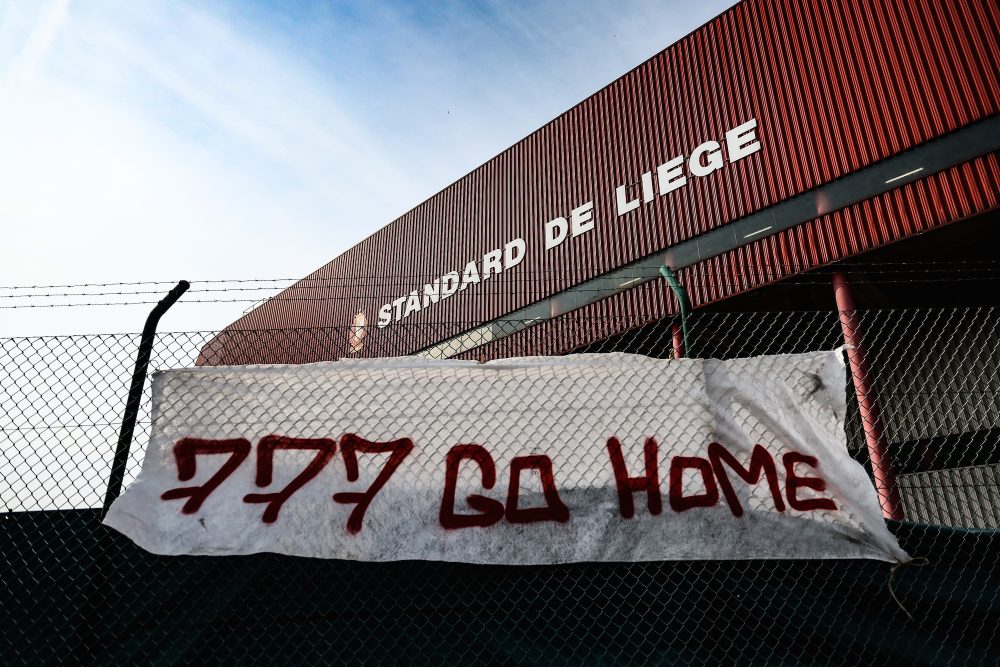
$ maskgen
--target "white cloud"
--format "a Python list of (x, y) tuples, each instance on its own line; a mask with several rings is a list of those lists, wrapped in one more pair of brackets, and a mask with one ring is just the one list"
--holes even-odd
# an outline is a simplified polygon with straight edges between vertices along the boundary
[[(52, 43), (49, 12), (40, 12), (32, 38), (13, 62), (0, 109), (0, 217), (7, 233), (0, 268), (0, 283), (57, 283), (169, 278), (295, 275), (322, 263), (354, 241), (355, 227), (332, 222), (361, 216), (373, 207), (383, 221), (399, 213), (403, 204), (377, 191), (382, 178), (400, 184), (405, 180), (322, 90), (296, 70), (295, 63), (257, 48), (212, 18), (189, 9), (170, 9), (171, 16), (153, 22), (174, 24), (185, 39), (145, 35), (126, 12), (108, 20), (73, 16), (51, 55), (56, 76), (24, 77), (24, 62), (37, 71), (44, 54), (36, 44)], [(0, 311), (3, 334), (138, 329), (148, 306), (115, 310)], [(191, 307), (170, 324), (190, 328), (218, 328), (236, 317), (247, 304)]]
[[(24, 4), (0, 4), (0, 222), (6, 237), (0, 247), (0, 284), (300, 276), (325, 262), (717, 13), (722, 4), (589, 3), (567, 11), (565, 3), (472, 5), (445, 2), (414, 10), (407, 5), (308, 6), (292, 18), (293, 9), (238, 4), (99, 2)], [(124, 309), (0, 310), (0, 334), (138, 330), (149, 306)], [(248, 304), (177, 307), (164, 322), (165, 329), (219, 328), (237, 317)]]
[[(53, 42), (68, 16), (68, 8), (69, 0), (56, 0), (40, 10), (38, 19), (30, 31), (22, 47), (6, 73), (4, 83), (17, 83), (30, 82), (36, 79)], [(18, 18), (15, 5), (9, 1), (0, 32), (4, 37), (12, 38)]]

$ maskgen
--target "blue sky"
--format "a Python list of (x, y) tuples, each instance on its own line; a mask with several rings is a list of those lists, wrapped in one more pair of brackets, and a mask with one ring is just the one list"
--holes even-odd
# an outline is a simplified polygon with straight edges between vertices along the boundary
[[(336, 2), (32, 1), (0, 0), (0, 226), (0, 285), (79, 283), (151, 280), (296, 277), (308, 273), (717, 14), (731, 2)], [(0, 335), (139, 330), (149, 305), (127, 307), (0, 310)], [(239, 316), (249, 304), (180, 305), (164, 319), (164, 330), (218, 329)]]

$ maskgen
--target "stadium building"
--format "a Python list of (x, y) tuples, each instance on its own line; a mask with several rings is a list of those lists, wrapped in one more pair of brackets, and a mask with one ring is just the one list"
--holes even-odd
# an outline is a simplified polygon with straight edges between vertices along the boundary
[[(1000, 477), (1000, 419), (977, 385), (938, 398), (920, 387), (998, 377), (995, 310), (1000, 293), (991, 273), (978, 270), (997, 258), (1000, 161), (1000, 4), (970, 0), (892, 0), (876, 3), (743, 1), (585, 100), (232, 324), (203, 349), (199, 364), (300, 363), (341, 358), (415, 354), (476, 359), (614, 349), (660, 356), (683, 353), (678, 324), (681, 305), (660, 267), (684, 287), (699, 324), (695, 357), (783, 352), (834, 345), (843, 340), (839, 327), (831, 335), (810, 335), (810, 319), (799, 317), (797, 337), (759, 315), (766, 312), (825, 311), (875, 309), (974, 307), (952, 326), (921, 330), (911, 315), (868, 317), (879, 339), (866, 362), (887, 388), (876, 405), (854, 406), (864, 418), (874, 408), (877, 433), (855, 418), (852, 448), (878, 473), (880, 458), (901, 490), (908, 518), (968, 527), (996, 527)], [(989, 502), (965, 492), (982, 486), (971, 470), (992, 480)], [(930, 487), (944, 485), (948, 498), (925, 498)], [(715, 317), (706, 314), (751, 312), (759, 317)], [(885, 507), (887, 515), (902, 518), (895, 499)], [(942, 516), (942, 506), (965, 508)], [(736, 337), (754, 339), (734, 348)]]
[[(737, 5), (531, 134), (231, 325), (228, 330), (357, 328), (357, 336), (330, 337), (322, 346), (306, 335), (301, 346), (243, 350), (223, 337), (205, 351), (213, 363), (293, 362), (426, 351), (448, 341), (447, 354), (471, 351), (490, 357), (553, 351), (536, 347), (567, 314), (601, 321), (560, 344), (578, 345), (621, 332), (607, 322), (615, 318), (623, 332), (639, 311), (645, 319), (672, 317), (679, 310), (657, 269), (667, 263), (687, 287), (695, 310), (720, 305), (790, 276), (852, 258), (988, 213), (996, 208), (1000, 135), (1000, 10), (994, 2), (907, 0), (874, 3), (778, 2), (748, 0)], [(964, 239), (995, 257), (997, 247), (981, 236), (993, 226), (983, 223), (948, 235), (948, 248)], [(927, 244), (934, 259), (951, 258), (932, 241)]]

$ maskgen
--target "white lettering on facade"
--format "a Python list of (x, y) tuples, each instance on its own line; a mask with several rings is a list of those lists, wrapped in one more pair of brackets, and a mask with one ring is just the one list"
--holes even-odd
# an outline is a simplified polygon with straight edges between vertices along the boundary
[[(614, 199), (616, 217), (621, 217), (651, 203), (660, 197), (686, 187), (691, 178), (703, 178), (762, 149), (757, 133), (758, 125), (755, 117), (726, 131), (723, 142), (711, 139), (702, 142), (685, 154), (676, 155), (651, 170), (640, 174), (638, 181), (632, 180), (616, 187)], [(528, 252), (524, 238), (516, 238), (483, 254), (480, 259), (470, 261), (460, 270), (449, 271), (418, 289), (381, 306), (378, 312), (377, 327), (383, 328), (416, 312), (511, 269), (522, 262)], [(569, 214), (552, 218), (543, 224), (544, 251), (550, 251), (570, 240), (595, 230), (595, 208), (593, 199), (571, 210)]]
[(620, 185), (616, 190), (617, 215), (621, 217), (652, 201), (657, 193), (661, 196), (682, 188), (688, 184), (689, 180), (685, 172), (685, 165), (691, 177), (704, 177), (724, 167), (727, 161), (733, 163), (760, 150), (761, 145), (756, 136), (757, 120), (752, 119), (725, 132), (725, 157), (720, 141), (708, 140), (698, 145), (687, 155), (678, 155), (658, 166), (655, 170), (655, 180), (652, 172), (645, 172), (640, 177), (642, 198), (628, 199), (629, 184)]

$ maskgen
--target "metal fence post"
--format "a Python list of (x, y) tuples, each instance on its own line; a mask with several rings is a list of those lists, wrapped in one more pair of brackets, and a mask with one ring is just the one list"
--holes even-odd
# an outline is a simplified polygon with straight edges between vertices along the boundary
[(683, 358), (685, 355), (685, 346), (682, 328), (677, 324), (671, 324), (672, 344), (674, 359)]
[(686, 355), (692, 355), (693, 351), (690, 344), (688, 325), (688, 319), (691, 309), (690, 300), (686, 290), (670, 267), (664, 264), (659, 269), (660, 274), (666, 279), (668, 284), (678, 300), (681, 315), (680, 340), (676, 329), (676, 325), (672, 325), (674, 355), (677, 359)]
[(152, 309), (147, 318), (142, 332), (128, 396), (122, 420), (121, 427), (101, 515), (102, 520), (113, 502), (120, 494), (141, 400), (157, 326), (160, 318), (190, 287), (189, 281), (182, 280)]
[[(110, 582), (113, 570), (114, 537), (111, 530), (106, 528), (97, 532), (95, 537), (93, 561), (89, 569), (89, 579), (82, 593), (83, 598), (75, 625), (70, 656), (74, 664), (90, 664), (96, 661), (102, 639), (102, 629), (108, 626), (109, 592), (115, 588)], [(120, 431), (104, 503), (99, 516), (99, 522), (103, 520), (111, 504), (120, 494), (141, 400), (157, 326), (159, 319), (180, 297), (190, 286), (189, 282), (182, 280), (162, 299), (156, 304), (147, 317), (141, 336), (129, 392), (126, 402)]]
[(848, 347), (848, 356), (873, 473), (884, 517), (889, 519), (903, 520), (903, 511), (891, 458), (888, 452), (888, 443), (884, 433), (880, 407), (868, 361), (863, 331), (849, 284), (845, 276), (838, 272), (833, 277), (835, 296), (845, 342)]

